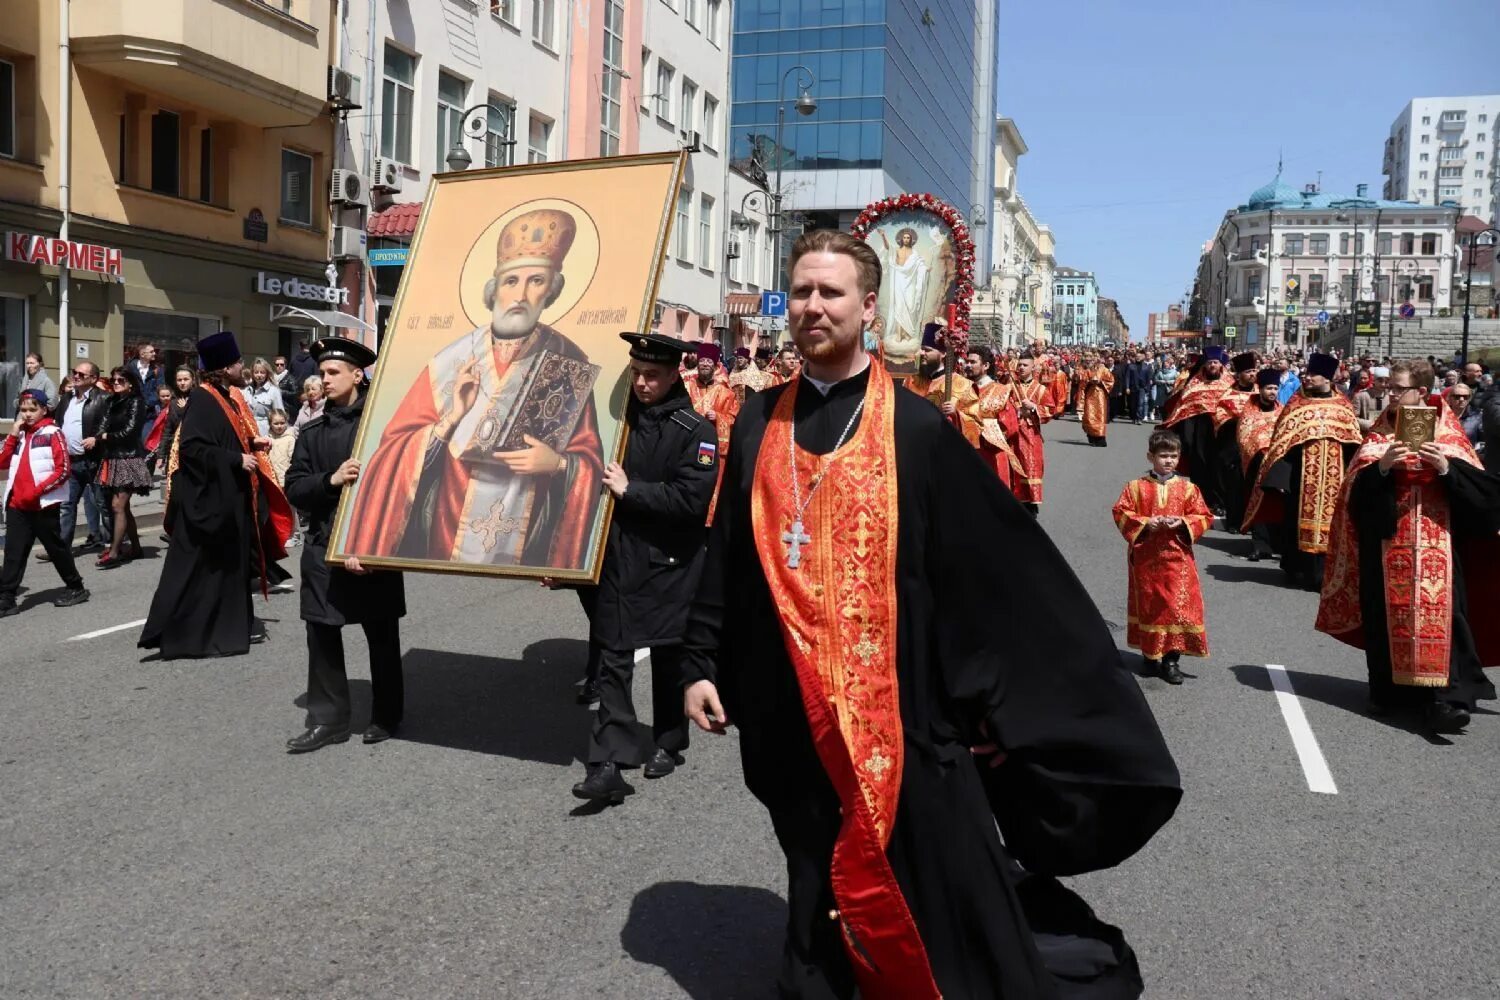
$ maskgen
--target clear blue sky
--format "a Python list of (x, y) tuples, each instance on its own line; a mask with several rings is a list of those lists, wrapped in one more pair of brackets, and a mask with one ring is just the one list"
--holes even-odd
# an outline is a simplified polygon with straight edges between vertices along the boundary
[(1388, 0), (1085, 0), (1067, 5), (1007, 0), (999, 5), (998, 105), (1001, 114), (1014, 118), (1030, 150), (1018, 164), (1018, 189), (1040, 223), (1050, 224), (1058, 240), (1058, 264), (1096, 272), (1102, 295), (1116, 298), (1135, 339), (1145, 336), (1147, 312), (1164, 310), (1191, 288), (1201, 244), (1212, 237), (1223, 214), (1273, 177), (1281, 148), (1287, 182), (1298, 188), (1321, 177), (1325, 192), (1350, 194), (1363, 181), (1379, 196), (1383, 142), (1405, 102), (1416, 97), (1500, 93), (1500, 4), (1493, 0), (1419, 2)]

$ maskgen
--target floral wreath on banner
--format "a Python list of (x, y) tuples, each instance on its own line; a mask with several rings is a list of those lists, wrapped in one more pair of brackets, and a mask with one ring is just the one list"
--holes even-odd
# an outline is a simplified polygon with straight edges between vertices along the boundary
[(955, 316), (950, 330), (953, 350), (961, 355), (967, 352), (971, 303), (974, 292), (973, 270), (975, 259), (975, 250), (967, 224), (962, 214), (951, 205), (928, 193), (897, 195), (868, 204), (851, 226), (850, 233), (861, 240), (868, 240), (871, 230), (883, 217), (900, 212), (919, 211), (935, 215), (945, 223), (952, 233), (957, 270), (955, 281)]

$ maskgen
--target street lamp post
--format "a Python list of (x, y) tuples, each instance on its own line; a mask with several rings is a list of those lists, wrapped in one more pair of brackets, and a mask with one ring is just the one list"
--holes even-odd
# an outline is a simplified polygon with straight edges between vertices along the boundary
[[(799, 73), (799, 86), (801, 91), (794, 104), (799, 115), (808, 116), (816, 111), (818, 105), (809, 92), (817, 83), (816, 75), (807, 67), (799, 64), (789, 68), (783, 76), (778, 88), (777, 121), (775, 143), (777, 160), (775, 186), (773, 195), (774, 239), (773, 262), (773, 280), (779, 284), (782, 256), (782, 234), (785, 227), (782, 211), (783, 188), (782, 177), (785, 155), (783, 144), (783, 134), (785, 119), (786, 99), (784, 94), (785, 84), (793, 73)], [(805, 74), (808, 82), (802, 85), (801, 74)]]
[(1465, 298), (1461, 345), (1462, 363), (1467, 364), (1469, 359), (1470, 305), (1472, 290), (1472, 275), (1476, 246), (1480, 245), (1480, 237), (1487, 237), (1481, 245), (1493, 246), (1500, 235), (1500, 229), (1490, 227), (1470, 234), (1468, 246), (1468, 262), (1465, 286)]
[[(504, 114), (506, 110), (487, 103), (480, 103), (464, 110), (460, 117), (462, 134), (472, 139), (480, 138), (484, 134), (486, 121), (477, 112), (495, 111)], [(473, 161), (459, 136), (455, 135), (451, 146), (445, 157), (445, 161), (450, 171), (459, 172), (469, 169)], [(511, 116), (507, 118), (507, 128), (500, 145), (510, 147), (516, 145), (513, 136), (514, 120), (512, 111)]]

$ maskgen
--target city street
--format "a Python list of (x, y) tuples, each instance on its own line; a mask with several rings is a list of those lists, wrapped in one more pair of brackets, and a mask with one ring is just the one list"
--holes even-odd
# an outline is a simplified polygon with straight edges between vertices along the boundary
[[(49, 565), (29, 565), (23, 614), (0, 623), (0, 684), (6, 709), (0, 744), (0, 997), (110, 997), (769, 998), (784, 918), (782, 861), (764, 812), (742, 787), (735, 737), (695, 736), (684, 769), (658, 782), (631, 776), (638, 793), (603, 813), (580, 807), (568, 790), (579, 778), (590, 713), (573, 703), (587, 648), (577, 599), (523, 582), (417, 575), (407, 577), (406, 720), (397, 740), (368, 748), (355, 739), (302, 757), (285, 754), (282, 741), (301, 730), (306, 656), (295, 594), (260, 601), (272, 638), (243, 658), (161, 663), (135, 647), (161, 563), (158, 557), (102, 573), (84, 568), (93, 601), (65, 611), (46, 604), (58, 582)], [(1138, 857), (1073, 883), (1137, 948), (1150, 998), (1492, 998), (1500, 995), (1500, 955), (1485, 941), (1500, 919), (1500, 869), (1491, 829), (1500, 810), (1500, 717), (1483, 709), (1451, 744), (1366, 714), (1363, 656), (1312, 630), (1316, 596), (1283, 588), (1277, 566), (1236, 558), (1249, 540), (1213, 530), (1198, 548), (1213, 656), (1184, 662), (1186, 685), (1140, 681), (1182, 769), (1186, 794), (1177, 816)], [(1044, 523), (1124, 643), (1124, 546), (1109, 514), (1122, 483), (1144, 470), (1148, 426), (1110, 425), (1108, 450), (1089, 449), (1076, 421), (1049, 425)], [(352, 677), (368, 677), (362, 639), (346, 631)], [(355, 728), (368, 720), (369, 683), (356, 680)], [(1006, 559), (1003, 539), (979, 542), (975, 559)], [(982, 627), (1025, 630), (1001, 610)], [(650, 707), (643, 669), (636, 703)]]

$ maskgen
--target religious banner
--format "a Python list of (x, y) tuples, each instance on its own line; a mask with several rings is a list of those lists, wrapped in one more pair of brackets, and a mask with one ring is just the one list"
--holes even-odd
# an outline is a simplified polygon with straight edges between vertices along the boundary
[(327, 553), (331, 563), (355, 556), (367, 567), (597, 581), (612, 501), (602, 484), (604, 467), (623, 456), (629, 346), (618, 333), (648, 330), (686, 154), (664, 153), (467, 171), (433, 177), (387, 329), (353, 455), (361, 464), (358, 481), (344, 490)]
[(872, 247), (882, 262), (882, 281), (877, 304), (877, 314), (869, 333), (888, 371), (900, 378), (917, 373), (923, 327), (937, 321), (950, 328), (953, 349), (961, 354), (967, 347), (975, 252), (967, 224), (958, 210), (929, 194), (905, 194), (869, 204), (851, 226), (851, 233)]

